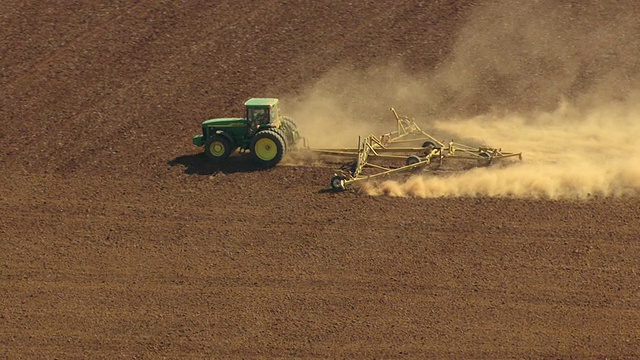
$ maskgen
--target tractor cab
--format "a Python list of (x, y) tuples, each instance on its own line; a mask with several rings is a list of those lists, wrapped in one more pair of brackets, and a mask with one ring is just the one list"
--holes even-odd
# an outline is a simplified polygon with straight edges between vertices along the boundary
[(245, 102), (247, 125), (247, 132), (248, 136), (253, 136), (259, 129), (269, 127), (279, 127), (279, 103), (278, 99), (272, 98), (252, 98)]

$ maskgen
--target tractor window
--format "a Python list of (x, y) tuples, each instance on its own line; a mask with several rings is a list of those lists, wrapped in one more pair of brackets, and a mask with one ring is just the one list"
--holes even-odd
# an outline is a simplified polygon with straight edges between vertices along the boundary
[(269, 118), (268, 109), (260, 108), (252, 108), (248, 109), (248, 120), (249, 122), (257, 125), (258, 124), (264, 124), (269, 123), (270, 119)]
[(271, 118), (271, 122), (273, 123), (278, 119), (279, 113), (279, 107), (277, 106), (273, 106), (275, 107), (272, 107), (270, 112)]

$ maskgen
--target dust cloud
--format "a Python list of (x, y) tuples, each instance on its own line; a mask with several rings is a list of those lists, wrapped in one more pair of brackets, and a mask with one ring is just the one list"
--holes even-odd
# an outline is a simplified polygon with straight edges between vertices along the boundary
[(431, 69), (419, 74), (406, 71), (400, 63), (359, 70), (346, 67), (333, 70), (293, 101), (295, 107), (291, 109), (302, 122), (300, 128), (314, 147), (356, 146), (358, 136), (393, 131), (394, 121), (388, 107), (396, 106), (401, 114), (413, 116), (424, 129), (440, 138), (453, 136), (457, 139), (470, 139), (511, 152), (522, 152), (524, 159), (509, 166), (493, 166), (445, 175), (422, 174), (401, 182), (392, 180), (366, 184), (362, 188), (367, 194), (417, 197), (500, 196), (536, 198), (587, 198), (593, 196), (621, 196), (640, 192), (640, 91), (640, 8), (633, 1), (563, 2), (538, 0), (529, 2), (487, 1), (470, 13), (449, 55)]
[(640, 95), (634, 105), (622, 103), (591, 110), (585, 115), (571, 106), (567, 105), (551, 113), (540, 114), (533, 120), (514, 115), (495, 118), (485, 115), (458, 122), (435, 122), (435, 128), (453, 132), (472, 133), (489, 144), (499, 145), (504, 150), (523, 152), (523, 160), (503, 166), (482, 167), (446, 175), (426, 175), (414, 176), (403, 182), (389, 180), (378, 184), (368, 183), (362, 188), (367, 194), (378, 195), (430, 197), (448, 197), (503, 196), (523, 198), (545, 198), (549, 199), (584, 198), (595, 196), (620, 196), (640, 193), (640, 153), (637, 148), (640, 129)]
[(387, 65), (360, 70), (347, 66), (331, 70), (318, 82), (309, 87), (301, 96), (285, 98), (283, 102), (283, 112), (292, 116), (297, 122), (301, 131), (308, 139), (311, 146), (315, 148), (329, 148), (344, 147), (357, 148), (358, 136), (365, 137), (371, 134), (379, 135), (394, 130), (396, 125), (395, 117), (389, 108), (396, 106), (403, 110), (419, 108), (419, 99), (415, 94), (423, 92), (424, 84), (408, 74), (398, 65)]

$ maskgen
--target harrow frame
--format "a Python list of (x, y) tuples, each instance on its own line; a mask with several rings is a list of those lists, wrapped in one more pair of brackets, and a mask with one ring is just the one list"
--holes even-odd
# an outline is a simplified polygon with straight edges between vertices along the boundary
[[(517, 157), (522, 161), (522, 153), (503, 152), (502, 149), (483, 146), (479, 147), (474, 147), (452, 141), (447, 144), (441, 142), (418, 126), (414, 119), (399, 115), (395, 109), (390, 108), (396, 120), (396, 130), (381, 136), (370, 135), (358, 141), (358, 148), (330, 149), (312, 149), (317, 153), (329, 155), (355, 157), (355, 160), (346, 164), (332, 176), (330, 184), (333, 190), (342, 191), (352, 184), (415, 169), (429, 165), (434, 161), (438, 161), (441, 166), (445, 160), (469, 160), (476, 161), (478, 166), (487, 166), (496, 161), (508, 158)], [(405, 159), (405, 164), (398, 167), (392, 167), (373, 163), (371, 159)], [(421, 147), (403, 147), (401, 144), (416, 143), (423, 142)], [(363, 174), (365, 168), (372, 169), (373, 173)]]

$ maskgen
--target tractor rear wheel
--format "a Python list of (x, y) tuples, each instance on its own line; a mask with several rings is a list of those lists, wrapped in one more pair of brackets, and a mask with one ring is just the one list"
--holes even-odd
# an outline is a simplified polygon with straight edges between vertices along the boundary
[(285, 153), (291, 144), (286, 135), (286, 133), (283, 129), (279, 128), (272, 128), (271, 131), (273, 131), (279, 135), (284, 141), (285, 149)]
[(285, 131), (285, 138), (288, 144), (294, 146), (298, 139), (298, 130), (297, 125), (294, 120), (289, 117), (285, 116), (282, 119), (282, 124), (281, 128)]
[(283, 116), (282, 119), (283, 124), (284, 124), (288, 127), (293, 130), (297, 130), (297, 125), (293, 119), (287, 116)]
[(230, 155), (232, 151), (232, 145), (227, 137), (216, 134), (212, 136), (205, 142), (205, 146), (204, 151), (208, 158), (215, 162), (221, 162), (227, 159)]
[(279, 134), (272, 130), (264, 130), (259, 132), (253, 137), (250, 148), (252, 160), (261, 165), (267, 167), (275, 166), (279, 162), (280, 162), (285, 153), (286, 149), (285, 141)]

